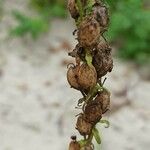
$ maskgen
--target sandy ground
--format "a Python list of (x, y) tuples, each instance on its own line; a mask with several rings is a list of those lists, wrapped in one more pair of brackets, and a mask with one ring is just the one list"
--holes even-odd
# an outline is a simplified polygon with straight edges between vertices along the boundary
[[(74, 37), (71, 35), (74, 28), (72, 20), (54, 20), (50, 31), (43, 35), (34, 42), (30, 37), (7, 39), (7, 33), (9, 28), (15, 23), (11, 15), (11, 10), (15, 9), (19, 9), (26, 12), (26, 1), (20, 0), (5, 0), (4, 6), (4, 15), (0, 23), (0, 150), (66, 150), (71, 135), (75, 134), (78, 135), (77, 131), (74, 128), (76, 119), (75, 115), (81, 111), (73, 109), (77, 103), (78, 98), (81, 96), (79, 92), (72, 89), (69, 86), (66, 79), (67, 63), (72, 59), (67, 56), (67, 49), (71, 49), (75, 44)], [(109, 129), (105, 129), (103, 125), (98, 126), (101, 132), (102, 140), (102, 145), (95, 147), (99, 150), (109, 150), (113, 149), (118, 150), (150, 150), (150, 144), (150, 81), (143, 79), (133, 65), (129, 63), (123, 63), (116, 59), (115, 60), (113, 72), (107, 76), (107, 80), (105, 85), (112, 93), (112, 108), (105, 118), (109, 120), (111, 125)]]

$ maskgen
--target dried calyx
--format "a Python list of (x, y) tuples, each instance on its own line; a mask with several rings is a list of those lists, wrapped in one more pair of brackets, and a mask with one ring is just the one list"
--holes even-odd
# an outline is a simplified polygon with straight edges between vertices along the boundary
[(67, 74), (67, 79), (71, 87), (81, 92), (83, 96), (78, 102), (78, 107), (81, 107), (82, 111), (77, 117), (76, 128), (80, 134), (85, 138), (80, 141), (76, 141), (76, 138), (71, 141), (69, 148), (69, 150), (94, 150), (92, 140), (94, 136), (98, 144), (100, 144), (100, 138), (98, 132), (96, 128), (97, 123), (101, 122), (101, 117), (102, 119), (104, 113), (109, 110), (110, 104), (110, 93), (107, 89), (103, 87), (103, 83), (101, 83), (102, 77), (108, 73), (112, 71), (113, 66), (113, 62), (111, 53), (111, 49), (108, 43), (104, 37), (103, 34), (107, 29), (109, 22), (108, 8), (100, 1), (94, 0), (68, 0), (68, 8), (70, 13), (72, 17), (75, 21), (77, 26), (76, 33), (78, 43), (75, 47), (72, 52), (69, 52), (69, 56), (75, 58), (76, 63), (71, 65), (68, 69)]

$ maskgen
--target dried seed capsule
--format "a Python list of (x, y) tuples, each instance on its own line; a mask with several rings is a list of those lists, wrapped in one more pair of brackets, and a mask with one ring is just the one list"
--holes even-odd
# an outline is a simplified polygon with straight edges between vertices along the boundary
[(69, 150), (80, 150), (80, 144), (76, 141), (71, 141), (69, 145)]
[(88, 18), (84, 18), (86, 19), (82, 21), (79, 28), (78, 35), (78, 40), (81, 45), (81, 46), (86, 47), (91, 47), (95, 46), (100, 36), (100, 28), (99, 24), (94, 18), (90, 17)]
[(79, 13), (77, 8), (76, 5), (76, 0), (68, 0), (68, 9), (72, 17), (72, 18), (77, 19), (79, 17)]
[(86, 121), (90, 122), (91, 123), (96, 124), (98, 121), (99, 123), (99, 121), (102, 117), (102, 108), (101, 104), (96, 101), (91, 101), (86, 105), (85, 110), (84, 112)]
[(99, 23), (101, 27), (107, 27), (109, 22), (109, 18), (108, 11), (106, 7), (107, 6), (102, 6), (99, 4), (97, 2), (93, 8), (93, 14), (95, 18)]
[(68, 70), (67, 75), (67, 79), (69, 83), (71, 86), (72, 87), (76, 89), (79, 89), (78, 78), (78, 72), (79, 66), (73, 66), (75, 67), (70, 67)]
[(85, 136), (86, 135), (90, 135), (92, 130), (92, 124), (86, 121), (83, 114), (79, 116), (77, 120), (76, 127), (76, 128), (79, 132), (81, 135)]
[(78, 76), (78, 82), (81, 88), (84, 89), (89, 89), (95, 85), (96, 85), (97, 79), (97, 74), (95, 68), (93, 66), (89, 66), (86, 64), (82, 64), (79, 69)]
[(83, 147), (82, 146), (81, 150), (94, 150), (94, 147), (91, 145), (87, 145)]
[(98, 94), (95, 100), (96, 101), (101, 104), (102, 108), (102, 113), (104, 114), (110, 107), (110, 92), (108, 92), (108, 91), (104, 89), (103, 91)]
[(97, 72), (97, 77), (100, 78), (105, 75), (108, 73), (106, 72), (111, 72), (113, 67), (113, 62), (111, 53), (111, 49), (108, 45), (107, 43), (102, 43), (100, 42), (97, 47), (97, 48), (94, 53), (93, 62), (93, 64)]

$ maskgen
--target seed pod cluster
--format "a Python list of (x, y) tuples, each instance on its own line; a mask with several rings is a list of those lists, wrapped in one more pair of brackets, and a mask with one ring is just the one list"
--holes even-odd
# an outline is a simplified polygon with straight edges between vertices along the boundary
[[(76, 31), (77, 41), (78, 42), (72, 52), (69, 52), (69, 56), (71, 56), (76, 59), (76, 63), (69, 67), (67, 73), (67, 79), (71, 87), (81, 92), (83, 96), (78, 102), (78, 106), (82, 108), (82, 112), (78, 115), (76, 124), (76, 128), (81, 135), (85, 137), (83, 138), (89, 142), (79, 149), (87, 150), (95, 149), (91, 146), (93, 141), (89, 141), (92, 134), (93, 129), (95, 126), (101, 119), (104, 113), (109, 110), (110, 102), (110, 93), (103, 87), (102, 78), (104, 76), (109, 72), (111, 72), (113, 67), (113, 62), (111, 52), (112, 50), (103, 35), (103, 34), (107, 29), (109, 22), (108, 8), (102, 2), (95, 0), (95, 2), (92, 0), (93, 5), (90, 5), (89, 9), (88, 1), (80, 0), (80, 6), (78, 0), (68, 0), (68, 8), (71, 15), (75, 20), (77, 27)], [(76, 145), (80, 144), (76, 141), (72, 141), (69, 146), (69, 150), (78, 150), (79, 147)], [(96, 89), (97, 85), (101, 86), (101, 90)], [(77, 147), (76, 149), (70, 148), (72, 147)]]

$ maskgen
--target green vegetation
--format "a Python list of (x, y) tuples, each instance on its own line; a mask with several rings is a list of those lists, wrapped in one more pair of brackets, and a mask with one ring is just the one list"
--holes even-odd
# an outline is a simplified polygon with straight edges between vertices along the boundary
[(111, 42), (113, 42), (120, 47), (119, 48), (118, 54), (121, 58), (129, 60), (134, 60), (137, 64), (142, 64), (150, 62), (150, 50), (149, 46), (150, 40), (150, 11), (144, 6), (144, 2), (141, 0), (116, 0), (114, 1), (110, 0), (106, 0), (108, 3), (110, 7), (111, 18), (110, 27), (108, 32), (108, 36)]
[[(111, 17), (110, 22), (110, 27), (107, 34), (109, 41), (113, 43), (118, 49), (117, 53), (121, 58), (129, 60), (132, 60), (139, 64), (144, 64), (150, 62), (150, 50), (149, 46), (150, 40), (150, 12), (148, 9), (150, 6), (148, 6), (148, 0), (103, 0), (107, 3), (110, 10)], [(66, 5), (64, 0), (30, 0), (30, 7), (34, 8), (38, 13), (39, 11), (39, 15), (40, 16), (35, 19), (30, 17), (24, 16), (20, 12), (20, 14), (24, 19), (25, 23), (21, 21), (16, 16), (16, 14), (14, 14), (15, 17), (19, 23), (19, 25), (12, 30), (13, 35), (22, 36), (26, 34), (26, 33), (30, 33), (34, 38), (39, 36), (47, 27), (48, 29), (49, 22), (52, 18), (61, 17), (66, 17), (67, 15)]]
[(43, 18), (39, 17), (35, 18), (34, 16), (34, 18), (26, 16), (17, 11), (15, 11), (14, 10), (13, 15), (17, 21), (18, 23), (18, 25), (17, 26), (10, 30), (10, 35), (17, 36), (24, 36), (26, 34), (30, 34), (34, 40), (36, 38), (40, 35), (40, 33), (47, 31), (48, 27), (48, 23), (46, 21), (45, 22)]
[(0, 0), (0, 21), (1, 21), (3, 14), (3, 0)]
[(51, 18), (54, 17), (65, 17), (67, 16), (66, 3), (65, 5), (64, 0), (30, 0), (30, 3), (33, 8), (34, 8), (44, 16), (47, 17)]
[(37, 11), (39, 15), (37, 17), (33, 17), (27, 16), (24, 14), (16, 10), (13, 13), (14, 18), (15, 18), (18, 23), (18, 25), (14, 27), (10, 30), (10, 35), (13, 36), (17, 36), (21, 37), (27, 34), (30, 34), (33, 39), (35, 39), (41, 35), (41, 33), (42, 33), (48, 30), (50, 20), (55, 17), (59, 17), (63, 18), (67, 16), (67, 11), (65, 7), (64, 1), (58, 0), (30, 0), (30, 6)]

